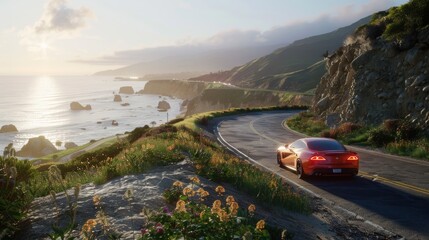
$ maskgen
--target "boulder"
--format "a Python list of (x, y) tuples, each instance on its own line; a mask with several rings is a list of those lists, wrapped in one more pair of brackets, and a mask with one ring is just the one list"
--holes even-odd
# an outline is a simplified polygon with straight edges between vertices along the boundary
[(114, 102), (121, 102), (122, 100), (122, 99), (120, 95), (114, 95)]
[(30, 138), (27, 144), (24, 145), (21, 150), (17, 152), (17, 156), (24, 157), (39, 157), (54, 153), (57, 151), (56, 147), (47, 139), (43, 136), (39, 136), (39, 137)]
[(66, 142), (64, 145), (65, 148), (68, 149), (73, 148), (79, 146), (73, 142)]
[(116, 120), (112, 120), (111, 124), (113, 125), (111, 126), (118, 126), (119, 125), (117, 121)]
[(127, 103), (122, 103), (121, 106), (129, 106), (131, 104)]
[(18, 132), (17, 127), (12, 124), (8, 124), (10, 125), (5, 125), (1, 127), (0, 132), (1, 133), (16, 132)]
[(89, 110), (93, 109), (91, 107), (91, 105), (89, 105), (89, 104), (85, 106), (85, 107), (78, 102), (71, 102), (70, 105), (70, 109), (73, 110)]
[(134, 88), (133, 90), (132, 86), (122, 86), (124, 87), (120, 87), (119, 93), (122, 94), (134, 94)]
[(166, 101), (164, 100), (160, 101), (159, 102), (157, 108), (161, 110), (167, 110), (171, 108), (170, 104)]

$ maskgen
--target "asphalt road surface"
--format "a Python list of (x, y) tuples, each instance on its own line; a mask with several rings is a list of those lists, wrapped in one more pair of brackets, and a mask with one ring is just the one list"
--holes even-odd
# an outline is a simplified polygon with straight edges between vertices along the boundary
[(215, 133), (219, 140), (225, 144), (233, 151), (264, 167), (312, 194), (325, 199), (344, 211), (349, 211), (357, 217), (366, 221), (370, 224), (378, 225), (384, 229), (409, 239), (429, 239), (429, 162), (394, 156), (357, 148), (347, 147), (360, 155), (360, 172), (358, 176), (353, 178), (341, 177), (314, 177), (304, 180), (298, 179), (294, 172), (279, 167), (276, 162), (276, 149), (283, 144), (289, 143), (304, 136), (287, 128), (284, 123), (285, 119), (297, 112), (278, 111), (276, 112), (264, 112), (218, 118)]

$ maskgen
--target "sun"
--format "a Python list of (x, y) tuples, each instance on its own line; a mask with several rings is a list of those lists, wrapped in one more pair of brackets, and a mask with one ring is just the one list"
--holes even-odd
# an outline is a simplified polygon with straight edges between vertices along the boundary
[(43, 42), (39, 44), (40, 49), (45, 50), (46, 50), (50, 47), (49, 46), (46, 42)]

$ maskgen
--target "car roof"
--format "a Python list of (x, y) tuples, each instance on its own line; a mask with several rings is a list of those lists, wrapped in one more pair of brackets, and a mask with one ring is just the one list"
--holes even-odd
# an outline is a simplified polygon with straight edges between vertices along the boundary
[(306, 143), (312, 142), (315, 141), (321, 141), (319, 140), (325, 141), (338, 142), (337, 140), (330, 138), (314, 137), (308, 137), (310, 138), (306, 138), (298, 139), (304, 141)]

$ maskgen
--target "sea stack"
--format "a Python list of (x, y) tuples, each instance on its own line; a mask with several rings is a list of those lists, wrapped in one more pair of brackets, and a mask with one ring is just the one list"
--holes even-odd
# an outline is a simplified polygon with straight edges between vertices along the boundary
[(133, 90), (132, 86), (124, 86), (120, 88), (119, 93), (122, 94), (134, 94), (134, 88)]
[(24, 157), (39, 157), (47, 155), (53, 153), (57, 151), (57, 148), (47, 139), (43, 136), (39, 136), (39, 137), (30, 138), (27, 144), (24, 145), (21, 150), (17, 152), (17, 156)]
[(8, 124), (10, 125), (5, 125), (1, 127), (0, 132), (1, 133), (16, 132), (18, 132), (17, 127), (12, 124)]
[(70, 105), (70, 109), (73, 110), (89, 110), (93, 109), (91, 107), (91, 105), (87, 104), (85, 107), (78, 102), (71, 102)]
[(121, 102), (122, 100), (121, 96), (119, 95), (115, 95), (114, 98), (114, 102)]
[(159, 110), (166, 111), (170, 109), (171, 107), (169, 103), (166, 101), (164, 100), (159, 102), (157, 107)]

